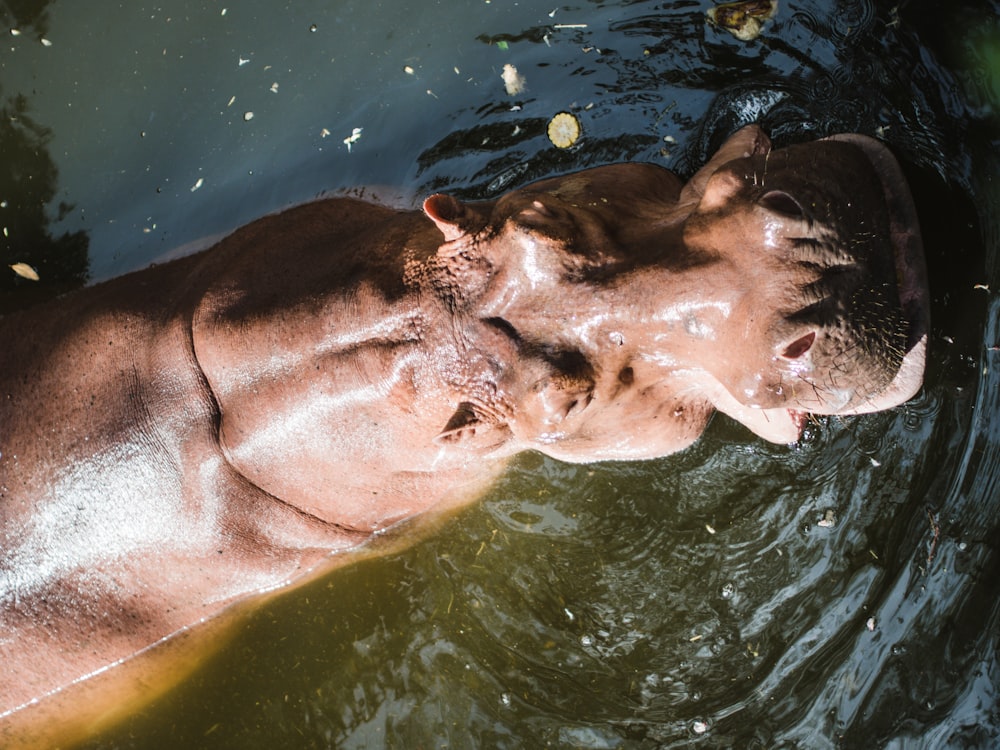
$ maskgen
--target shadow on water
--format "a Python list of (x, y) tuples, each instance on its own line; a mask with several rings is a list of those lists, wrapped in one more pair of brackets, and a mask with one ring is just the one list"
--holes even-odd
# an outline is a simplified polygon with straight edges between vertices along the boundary
[[(927, 250), (933, 298), (931, 357), (925, 388), (910, 404), (888, 413), (815, 422), (795, 447), (766, 446), (721, 417), (691, 450), (657, 462), (574, 467), (524, 455), (488, 497), (406, 551), (353, 566), (269, 606), (250, 618), (242, 636), (185, 684), (85, 748), (490, 747), (986, 748), (1000, 744), (1000, 554), (996, 548), (1000, 495), (1000, 309), (997, 112), (1000, 102), (1000, 7), (995, 3), (784, 2), (757, 42), (743, 43), (704, 24), (705, 2), (624, 2), (542, 9), (497, 2), (444, 9), (434, 3), (323, 4), (212, 13), (180, 0), (155, 9), (108, 11), (100, 33), (59, 4), (32, 33), (82, 55), (99, 43), (135, 57), (135, 71), (118, 81), (123, 101), (99, 100), (107, 115), (63, 122), (63, 92), (41, 46), (24, 47), (30, 17), (2, 57), (3, 121), (4, 261), (24, 260), (46, 269), (65, 263), (67, 285), (85, 278), (87, 240), (99, 275), (124, 272), (177, 245), (329, 190), (371, 182), (485, 198), (540, 177), (625, 159), (652, 161), (689, 176), (740, 125), (760, 121), (780, 145), (849, 130), (880, 136), (899, 155), (914, 189)], [(572, 150), (555, 150), (544, 136), (549, 117), (564, 109), (578, 114), (585, 136)], [(498, 73), (509, 62), (527, 77), (526, 91), (507, 97)], [(356, 126), (364, 130), (350, 151), (340, 141)]]
[[(0, 215), (3, 225), (3, 236), (0, 242), (0, 263), (5, 272), (0, 275), (0, 313), (38, 302), (83, 285), (87, 279), (89, 240), (85, 231), (64, 232), (55, 237), (50, 231), (46, 210), (57, 193), (58, 171), (48, 151), (53, 131), (32, 117), (29, 95), (19, 91), (7, 96), (0, 87), (0, 175)], [(45, 3), (8, 3), (4, 19), (10, 23), (9, 28), (44, 39), (47, 26)], [(7, 271), (8, 266), (23, 262), (38, 272), (39, 280), (30, 280)], [(57, 206), (58, 218), (64, 217), (74, 208), (64, 202)]]
[[(25, 262), (39, 274), (39, 280), (30, 280), (12, 273), (0, 274), (0, 313), (27, 306), (83, 285), (87, 279), (88, 261), (88, 238), (85, 232), (79, 231), (52, 237), (47, 230), (48, 221), (44, 211), (54, 195), (57, 178), (55, 167), (44, 149), (50, 132), (31, 120), (25, 99), (19, 97), (0, 106), (0, 150), (13, 157), (5, 160), (0, 168), (0, 194), (11, 197), (4, 199), (4, 240), (0, 254), (0, 262), (5, 267)], [(60, 213), (71, 209), (64, 205), (59, 207)]]

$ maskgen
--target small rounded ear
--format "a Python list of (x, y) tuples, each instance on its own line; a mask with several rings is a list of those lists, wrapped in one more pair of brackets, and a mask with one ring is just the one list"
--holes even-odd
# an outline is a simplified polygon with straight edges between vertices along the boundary
[(425, 199), (423, 206), (424, 213), (431, 219), (443, 234), (446, 241), (453, 241), (467, 234), (467, 226), (470, 212), (464, 204), (452, 196), (441, 194), (434, 194)]
[(743, 189), (743, 181), (737, 174), (727, 171), (714, 173), (706, 183), (697, 205), (702, 211), (710, 211), (721, 208)]
[(732, 161), (756, 155), (765, 155), (771, 151), (771, 141), (758, 125), (749, 125), (739, 130), (728, 138), (716, 153), (690, 180), (681, 191), (680, 202), (699, 203), (704, 194), (710, 178), (725, 165)]

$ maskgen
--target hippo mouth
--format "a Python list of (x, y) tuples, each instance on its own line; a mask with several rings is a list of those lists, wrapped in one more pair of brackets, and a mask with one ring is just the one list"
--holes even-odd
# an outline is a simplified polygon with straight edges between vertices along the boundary
[(797, 434), (796, 436), (796, 440), (800, 439), (807, 421), (810, 415), (810, 412), (788, 409), (787, 413)]

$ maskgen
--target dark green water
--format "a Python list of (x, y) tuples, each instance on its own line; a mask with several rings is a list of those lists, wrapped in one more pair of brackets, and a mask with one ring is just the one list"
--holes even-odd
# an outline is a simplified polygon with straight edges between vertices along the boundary
[[(912, 181), (925, 234), (934, 303), (931, 360), (925, 389), (913, 402), (888, 414), (819, 421), (794, 448), (767, 446), (721, 417), (689, 452), (651, 463), (571, 467), (527, 454), (488, 496), (406, 551), (344, 569), (263, 609), (195, 677), (85, 748), (673, 748), (990, 748), (1000, 745), (1000, 553), (997, 548), (1000, 501), (1000, 214), (997, 109), (1000, 104), (1000, 7), (996, 3), (782, 2), (760, 40), (746, 44), (704, 25), (705, 2), (596, 2), (567, 6), (503, 0), (455, 2), (126, 3), (0, 2), (0, 210), (2, 262), (31, 261), (55, 289), (136, 269), (181, 245), (326, 191), (363, 184), (394, 186), (412, 197), (440, 190), (485, 197), (543, 176), (625, 159), (652, 161), (688, 176), (737, 126), (760, 120), (780, 145), (844, 130), (879, 135), (895, 150)], [(585, 137), (572, 151), (555, 151), (544, 136), (546, 121), (559, 110), (575, 110)], [(499, 73), (510, 62), (527, 78), (523, 95), (506, 96)], [(4, 277), (5, 299), (21, 305), (26, 284)], [(342, 142), (359, 126), (362, 136), (349, 148)]]

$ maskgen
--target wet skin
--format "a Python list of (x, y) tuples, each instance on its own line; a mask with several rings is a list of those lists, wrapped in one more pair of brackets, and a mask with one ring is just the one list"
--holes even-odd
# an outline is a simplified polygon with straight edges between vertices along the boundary
[(659, 166), (616, 164), (536, 183), (492, 202), (465, 204), (442, 194), (429, 197), (422, 212), (399, 211), (344, 198), (315, 202), (252, 222), (202, 254), (138, 272), (0, 320), (0, 345), (5, 353), (0, 383), (0, 712), (10, 724), (34, 700), (72, 707), (70, 686), (121, 661), (139, 676), (149, 649), (246, 599), (293, 582), (404, 519), (444, 505), (470, 501), (508, 457), (530, 448), (567, 461), (652, 458), (682, 449), (698, 438), (716, 409), (772, 442), (794, 442), (807, 414), (854, 414), (894, 407), (921, 387), (928, 325), (926, 280), (916, 216), (900, 171), (884, 147), (860, 136), (844, 136), (774, 151), (759, 128), (739, 130), (686, 185)]

